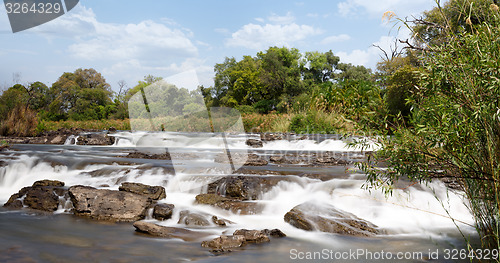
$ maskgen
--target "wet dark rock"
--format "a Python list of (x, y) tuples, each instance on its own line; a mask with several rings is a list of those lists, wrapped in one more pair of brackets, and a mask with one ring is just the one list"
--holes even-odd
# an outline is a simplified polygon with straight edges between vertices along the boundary
[(178, 238), (188, 242), (197, 241), (207, 237), (211, 234), (200, 232), (198, 232), (182, 228), (168, 227), (157, 225), (156, 224), (142, 221), (136, 221), (133, 225), (136, 229), (136, 231), (150, 235), (156, 237), (174, 238)]
[(241, 247), (245, 245), (245, 237), (241, 235), (231, 236), (222, 235), (222, 236), (216, 238), (209, 241), (203, 241), (201, 245), (201, 246), (206, 248), (210, 248), (214, 250), (217, 250), (218, 252), (227, 250), (233, 248), (237, 248)]
[(376, 226), (369, 222), (359, 218), (352, 214), (335, 208), (335, 207), (328, 205), (319, 205), (308, 202), (295, 207), (284, 216), (285, 223), (286, 222), (297, 228), (309, 231), (319, 231), (353, 236), (366, 237), (373, 236), (380, 233)]
[(59, 181), (44, 180), (35, 182), (31, 187), (25, 187), (21, 189), (18, 193), (12, 195), (9, 199), (3, 206), (10, 209), (20, 209), (26, 206), (32, 209), (44, 211), (52, 212), (57, 210), (61, 202), (59, 197), (67, 197), (67, 189), (63, 188), (64, 183)]
[(125, 158), (144, 159), (166, 160), (171, 160), (171, 157), (169, 153), (168, 152), (161, 154), (149, 154), (141, 152), (135, 151), (137, 152), (132, 152), (128, 154)]
[(262, 148), (263, 146), (263, 142), (261, 140), (253, 139), (249, 139), (246, 141), (246, 145), (250, 146), (254, 148)]
[(113, 133), (117, 131), (118, 130), (114, 127), (109, 127), (108, 132)]
[(157, 219), (158, 220), (167, 220), (171, 218), (175, 207), (173, 204), (156, 204), (153, 209), (153, 218)]
[(186, 210), (180, 212), (178, 224), (184, 224), (188, 226), (209, 226), (211, 225), (209, 220), (207, 218), (211, 215), (193, 212)]
[(123, 191), (117, 191), (101, 189), (97, 189), (87, 186), (73, 186), (69, 188), (69, 195), (74, 205), (74, 211), (76, 215), (87, 217), (98, 220), (121, 221), (127, 222), (136, 221), (144, 218), (148, 208), (151, 204), (151, 199), (145, 196)]
[(216, 194), (201, 194), (196, 196), (196, 203), (209, 205), (221, 208), (222, 209), (231, 211), (234, 213), (245, 215), (252, 214), (256, 214), (262, 211), (263, 207), (257, 203), (253, 202), (235, 200), (220, 196)]
[(212, 194), (218, 194), (230, 198), (241, 200), (256, 200), (264, 193), (268, 191), (282, 181), (291, 181), (291, 177), (281, 176), (227, 176), (209, 184), (208, 187), (207, 193)]
[(151, 186), (139, 183), (124, 182), (119, 188), (119, 191), (123, 191), (145, 196), (152, 199), (153, 200), (158, 200), (166, 198), (165, 188), (161, 186)]
[(102, 146), (109, 145), (113, 145), (115, 141), (115, 137), (109, 136), (107, 134), (99, 133), (89, 133), (91, 134), (80, 135), (77, 142), (77, 145), (98, 145)]

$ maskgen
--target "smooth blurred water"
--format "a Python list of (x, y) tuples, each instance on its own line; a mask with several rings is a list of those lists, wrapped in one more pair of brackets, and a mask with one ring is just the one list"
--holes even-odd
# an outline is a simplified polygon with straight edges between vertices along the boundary
[[(119, 141), (113, 147), (96, 146), (14, 145), (9, 151), (0, 153), (0, 159), (6, 163), (0, 168), (0, 202), (4, 202), (14, 193), (38, 180), (49, 179), (64, 181), (67, 186), (80, 184), (109, 189), (117, 189), (122, 182), (135, 182), (165, 186), (168, 197), (160, 202), (175, 204), (174, 218), (157, 224), (187, 228), (177, 222), (179, 211), (187, 210), (212, 214), (236, 223), (226, 228), (209, 227), (202, 230), (213, 235), (230, 234), (240, 228), (252, 229), (279, 228), (288, 235), (283, 239), (273, 239), (269, 244), (249, 245), (232, 253), (221, 255), (214, 255), (200, 245), (201, 241), (191, 242), (147, 237), (136, 233), (131, 224), (109, 224), (95, 222), (65, 214), (41, 214), (26, 210), (19, 212), (0, 210), (0, 261), (22, 261), (25, 257), (39, 262), (135, 262), (139, 261), (166, 262), (198, 261), (203, 262), (304, 262), (293, 257), (299, 253), (343, 252), (360, 249), (376, 252), (421, 252), (424, 256), (435, 250), (443, 251), (447, 248), (465, 248), (466, 244), (455, 224), (459, 226), (465, 235), (477, 240), (473, 227), (473, 219), (466, 207), (462, 196), (459, 192), (449, 191), (442, 182), (437, 181), (425, 186), (404, 184), (388, 198), (378, 191), (370, 192), (362, 189), (365, 177), (355, 166), (322, 166), (306, 167), (300, 164), (271, 164), (260, 167), (244, 167), (238, 171), (239, 175), (286, 176), (294, 180), (283, 181), (261, 196), (257, 201), (265, 207), (261, 214), (253, 215), (241, 215), (209, 206), (194, 204), (195, 195), (206, 191), (206, 185), (228, 175), (212, 159), (222, 151), (208, 143), (202, 148), (186, 147), (176, 144), (177, 153), (186, 154), (185, 163), (175, 165), (169, 160), (125, 158), (129, 152), (138, 150), (134, 143), (139, 135), (135, 133), (121, 133)], [(358, 238), (296, 229), (283, 221), (283, 215), (295, 206), (308, 201), (320, 204), (332, 205), (374, 223), (387, 233), (373, 238)], [(278, 152), (306, 158), (312, 154), (325, 151), (344, 152), (346, 142), (323, 136), (321, 140), (288, 141), (267, 142), (262, 149), (252, 149), (242, 145), (235, 136), (230, 139), (230, 144), (266, 159)], [(344, 157), (358, 159), (363, 153), (350, 149)], [(304, 175), (326, 176), (329, 180), (323, 181), (309, 178)], [(333, 262), (324, 257), (310, 262)], [(205, 157), (193, 159), (188, 154), (201, 154)], [(360, 258), (340, 262), (364, 262)], [(165, 145), (156, 147), (166, 150)], [(177, 167), (187, 167), (184, 171)], [(447, 262), (443, 260), (432, 262)]]

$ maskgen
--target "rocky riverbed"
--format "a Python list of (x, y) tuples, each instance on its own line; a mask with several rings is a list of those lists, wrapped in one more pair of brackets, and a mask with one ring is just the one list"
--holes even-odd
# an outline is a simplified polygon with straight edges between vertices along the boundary
[[(66, 133), (65, 144), (14, 144), (0, 151), (0, 201), (6, 204), (0, 210), (0, 242), (6, 249), (0, 250), (0, 261), (21, 261), (25, 257), (33, 261), (54, 261), (53, 255), (72, 261), (163, 261), (170, 257), (172, 261), (233, 262), (289, 262), (293, 251), (300, 252), (329, 250), (342, 251), (359, 248), (374, 252), (384, 249), (428, 253), (429, 249), (465, 246), (449, 215), (455, 219), (467, 233), (473, 233), (471, 217), (463, 203), (459, 191), (451, 190), (438, 180), (429, 187), (402, 182), (392, 197), (386, 198), (381, 192), (361, 189), (366, 177), (354, 165), (372, 152), (349, 149), (338, 136), (303, 136), (276, 134), (230, 135), (225, 143), (198, 141), (189, 134), (144, 134), (121, 132), (101, 132), (76, 131), (72, 134), (62, 131), (53, 138)], [(139, 145), (144, 136), (158, 138), (158, 144)], [(449, 197), (447, 205), (449, 216), (434, 196)], [(103, 138), (101, 145), (88, 145), (96, 137)], [(79, 144), (81, 136), (87, 145)], [(106, 240), (107, 245), (98, 240)], [(72, 251), (71, 255), (62, 251)]]

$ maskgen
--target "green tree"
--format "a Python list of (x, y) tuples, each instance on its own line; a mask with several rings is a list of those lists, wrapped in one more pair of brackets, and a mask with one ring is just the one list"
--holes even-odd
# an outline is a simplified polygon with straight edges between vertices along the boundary
[(105, 80), (102, 75), (93, 69), (78, 69), (73, 73), (64, 73), (52, 86), (50, 91), (51, 102), (45, 118), (52, 120), (57, 120), (70, 118), (76, 120), (81, 120), (100, 119), (107, 118), (109, 114), (103, 114), (101, 106), (106, 107), (112, 103), (111, 99), (112, 95), (109, 84)]
[[(467, 197), (468, 206), (476, 221), (476, 228), (481, 238), (483, 248), (498, 249), (500, 242), (500, 98), (500, 16), (497, 5), (491, 5), (489, 20), (477, 25), (470, 24), (472, 30), (465, 30), (441, 45), (436, 45), (433, 52), (425, 54), (422, 61), (425, 67), (421, 74), (418, 92), (412, 97), (414, 108), (410, 118), (412, 127), (398, 131), (392, 141), (382, 141), (384, 148), (377, 154), (387, 162), (389, 168), (382, 173), (369, 166), (364, 167), (368, 174), (368, 180), (372, 186), (383, 186), (390, 191), (395, 182), (402, 177), (406, 177), (413, 181), (427, 181), (437, 178), (447, 177), (453, 179), (460, 185)], [(463, 17), (469, 15), (464, 10)]]

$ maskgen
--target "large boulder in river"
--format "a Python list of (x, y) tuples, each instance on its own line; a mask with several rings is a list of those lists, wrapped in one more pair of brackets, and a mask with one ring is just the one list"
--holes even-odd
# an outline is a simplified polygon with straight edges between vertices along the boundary
[(241, 200), (254, 200), (259, 199), (260, 195), (270, 190), (280, 182), (283, 181), (291, 181), (295, 179), (285, 176), (227, 176), (209, 184), (208, 187), (207, 193), (212, 194), (217, 194), (226, 197)]
[(171, 218), (175, 207), (173, 204), (156, 204), (153, 209), (153, 218), (157, 219), (158, 220), (167, 220)]
[(151, 186), (139, 183), (124, 182), (119, 188), (119, 190), (145, 196), (150, 198), (153, 200), (158, 200), (166, 198), (165, 188), (161, 186)]
[(76, 215), (83, 216), (99, 220), (122, 221), (127, 222), (136, 221), (144, 218), (146, 215), (148, 207), (150, 207), (152, 200), (146, 196), (135, 194), (129, 192), (108, 190), (104, 189), (97, 189), (87, 186), (71, 186), (68, 191), (71, 199), (74, 205), (74, 211)]
[(297, 228), (309, 231), (320, 231), (345, 235), (367, 237), (379, 234), (379, 231), (375, 225), (369, 222), (359, 218), (352, 214), (338, 209), (329, 205), (319, 205), (311, 202), (307, 202), (295, 207), (284, 216), (284, 220), (288, 223)]
[(12, 195), (4, 206), (4, 207), (14, 209), (20, 209), (26, 206), (33, 209), (52, 212), (58, 209), (59, 205), (63, 206), (61, 198), (67, 195), (67, 191), (64, 187), (64, 183), (59, 181), (44, 180), (35, 182), (31, 187), (25, 187), (21, 189), (18, 193)]

